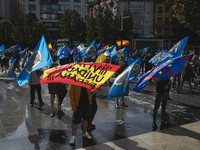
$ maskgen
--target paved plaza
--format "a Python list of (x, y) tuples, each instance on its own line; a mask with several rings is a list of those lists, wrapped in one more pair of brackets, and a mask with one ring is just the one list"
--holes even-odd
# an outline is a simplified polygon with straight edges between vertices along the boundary
[[(172, 126), (163, 126), (161, 123), (161, 116), (159, 108), (157, 124), (159, 128), (154, 133), (151, 126), (152, 122), (153, 111), (155, 96), (155, 83), (148, 83), (143, 92), (138, 92), (134, 91), (136, 81), (131, 81), (129, 96), (125, 97), (128, 107), (126, 108), (121, 107), (116, 109), (115, 104), (115, 99), (106, 99), (110, 88), (107, 84), (103, 85), (97, 96), (98, 109), (93, 123), (97, 128), (89, 132), (93, 136), (92, 140), (83, 139), (81, 127), (79, 124), (76, 136), (76, 145), (72, 147), (69, 143), (71, 136), (71, 122), (72, 112), (67, 95), (63, 102), (62, 108), (65, 113), (65, 116), (60, 116), (50, 117), (51, 110), (50, 107), (50, 96), (48, 92), (47, 84), (42, 85), (43, 100), (45, 104), (41, 108), (38, 104), (37, 94), (34, 107), (29, 107), (29, 85), (27, 84), (21, 87), (20, 88), (15, 79), (9, 78), (2, 74), (0, 76), (0, 88), (1, 92), (0, 97), (0, 149), (3, 150), (64, 150), (68, 149), (107, 150), (114, 149), (118, 150), (149, 149), (155, 150), (168, 149), (173, 150), (186, 149), (190, 150), (199, 149), (200, 145), (200, 90), (193, 86), (193, 93), (187, 93), (187, 84), (184, 86), (182, 91), (178, 93), (170, 91), (170, 95), (171, 101), (168, 101), (167, 110), (167, 116)], [(54, 101), (57, 103), (57, 99)]]

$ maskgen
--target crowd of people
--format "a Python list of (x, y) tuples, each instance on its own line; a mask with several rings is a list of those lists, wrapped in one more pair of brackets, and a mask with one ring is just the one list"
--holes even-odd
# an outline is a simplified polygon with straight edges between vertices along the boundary
[[(58, 115), (65, 115), (61, 108), (62, 102), (66, 94), (69, 93), (69, 99), (73, 113), (72, 120), (72, 136), (70, 141), (70, 145), (74, 145), (76, 135), (77, 125), (81, 123), (83, 131), (83, 137), (88, 139), (92, 139), (92, 136), (88, 132), (89, 129), (95, 129), (95, 125), (92, 122), (94, 118), (98, 108), (96, 97), (98, 90), (96, 90), (92, 93), (87, 89), (81, 86), (69, 85), (68, 91), (65, 84), (57, 83), (49, 83), (48, 86), (50, 97), (51, 112), (50, 116), (53, 117), (55, 116), (55, 105), (54, 107), (55, 96), (57, 97), (58, 103)], [(165, 78), (155, 79), (156, 85), (156, 95), (154, 108), (153, 113), (153, 125), (152, 123), (153, 131), (157, 129), (156, 119), (157, 117), (157, 112), (162, 102), (162, 106), (161, 115), (162, 123), (169, 124), (165, 116), (165, 112), (167, 103), (167, 100), (170, 100), (169, 94), (170, 88), (174, 91), (180, 92), (186, 80), (188, 83), (188, 92), (191, 93), (193, 86), (198, 86), (198, 89), (200, 89), (200, 53), (196, 50), (185, 50), (183, 54), (191, 54), (190, 58), (175, 77), (169, 78)], [(4, 51), (4, 55), (1, 59), (2, 72), (7, 73), (9, 66), (9, 60), (17, 58), (12, 71), (18, 70), (16, 71), (21, 72), (20, 62), (21, 58), (25, 64), (26, 57), (25, 52), (27, 51), (30, 57), (32, 50), (24, 49), (26, 50), (16, 50), (11, 48)], [(41, 106), (44, 105), (41, 92), (40, 78), (43, 73), (42, 69), (32, 72), (29, 82), (30, 88), (30, 107), (34, 107), (35, 91), (37, 91), (39, 103)], [(150, 70), (154, 67), (149, 61), (156, 54), (150, 53), (152, 52), (140, 53), (137, 49), (131, 54), (128, 55), (132, 58), (142, 57), (143, 61), (141, 68), (141, 75), (146, 72)], [(49, 66), (49, 68), (59, 65), (63, 65), (73, 63), (75, 55), (68, 51), (69, 57), (58, 60), (57, 51), (58, 50), (54, 49), (50, 51), (54, 61), (53, 65)], [(127, 63), (125, 59), (125, 54), (120, 54), (121, 59), (114, 61), (112, 59), (109, 55), (106, 55), (106, 63), (117, 64), (123, 67), (114, 75), (117, 76), (125, 70), (127, 66)], [(128, 107), (125, 101), (125, 97), (117, 97), (115, 101), (116, 108), (124, 107)], [(97, 56), (88, 59), (86, 56), (82, 58), (82, 62), (96, 62)], [(199, 77), (199, 81), (197, 85), (195, 85), (194, 79)], [(110, 79), (105, 84), (111, 85)], [(60, 92), (62, 88), (65, 91)], [(149, 82), (153, 82), (152, 80)]]

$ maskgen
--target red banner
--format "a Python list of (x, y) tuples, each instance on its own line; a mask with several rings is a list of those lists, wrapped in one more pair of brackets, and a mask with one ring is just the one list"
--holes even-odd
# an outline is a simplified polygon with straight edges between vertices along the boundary
[(109, 64), (105, 63), (71, 63), (73, 64), (68, 64), (56, 69), (56, 68), (51, 69), (44, 71), (44, 73), (43, 77), (40, 82), (40, 84), (49, 83), (66, 83), (75, 85), (82, 86), (88, 89), (92, 92), (94, 91), (92, 90), (98, 89), (117, 71), (122, 67), (118, 65)]

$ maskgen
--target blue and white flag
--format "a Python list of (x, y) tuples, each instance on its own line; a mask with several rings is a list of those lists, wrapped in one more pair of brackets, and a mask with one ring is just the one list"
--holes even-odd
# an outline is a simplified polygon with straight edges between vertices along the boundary
[(190, 55), (186, 55), (184, 56), (180, 56), (172, 59), (168, 61), (163, 63), (160, 65), (154, 68), (147, 72), (138, 79), (135, 90), (140, 91), (142, 91), (150, 79), (152, 79), (155, 75), (155, 77), (166, 78), (170, 78), (176, 76), (182, 67), (190, 57)]
[(161, 61), (164, 62), (165, 62), (172, 59), (173, 58), (180, 56), (181, 56), (182, 53), (186, 46), (189, 36), (186, 37), (181, 40), (176, 44), (169, 50)]
[(152, 58), (150, 58), (152, 59), (148, 62), (154, 65), (155, 66), (156, 66), (160, 63), (158, 62), (162, 62), (161, 61), (165, 56), (167, 52), (163, 50), (161, 52), (156, 55)]
[(134, 77), (132, 76), (137, 76), (139, 70), (137, 69), (135, 69), (138, 64), (139, 62), (140, 64), (141, 59), (139, 59), (125, 69), (120, 75), (118, 75), (113, 84), (110, 90), (107, 98), (109, 99), (110, 98), (119, 97), (128, 96), (129, 92), (129, 80), (131, 76)]
[(59, 56), (58, 60), (63, 59), (69, 57), (68, 51), (67, 51), (66, 47), (65, 47)]
[(44, 36), (43, 34), (33, 53), (30, 57), (27, 64), (25, 66), (18, 77), (17, 76), (17, 81), (20, 87), (21, 86), (25, 84), (29, 81), (31, 72), (33, 72), (34, 71), (50, 65), (54, 63), (50, 52)]
[(88, 59), (93, 57), (94, 56), (98, 56), (99, 52), (98, 54), (98, 51), (96, 47), (96, 44), (95, 40), (89, 45), (91, 46), (87, 47), (85, 51), (81, 54), (83, 58), (85, 55)]
[[(121, 49), (115, 53), (111, 56), (114, 62), (115, 61), (120, 60), (122, 55), (126, 56), (125, 57), (125, 60), (127, 60), (128, 56), (128, 50), (125, 46), (125, 48)], [(112, 53), (111, 52), (111, 54), (112, 54)]]

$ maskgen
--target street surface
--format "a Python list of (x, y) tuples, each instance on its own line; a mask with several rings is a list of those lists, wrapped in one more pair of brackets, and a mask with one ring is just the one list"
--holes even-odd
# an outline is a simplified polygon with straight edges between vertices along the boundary
[[(160, 108), (158, 112), (157, 124), (159, 128), (156, 132), (152, 132), (152, 120), (155, 95), (155, 83), (148, 83), (143, 92), (134, 91), (136, 81), (131, 81), (129, 96), (125, 97), (126, 102), (129, 107), (125, 108), (122, 107), (118, 108), (115, 107), (115, 99), (107, 99), (107, 95), (111, 87), (105, 83), (98, 94), (97, 99), (98, 109), (93, 124), (95, 124), (97, 128), (89, 132), (93, 135), (93, 140), (82, 139), (82, 132), (81, 127), (79, 124), (76, 136), (76, 144), (73, 148), (69, 144), (71, 136), (71, 123), (72, 111), (69, 102), (68, 93), (63, 102), (62, 109), (66, 114), (63, 116), (50, 117), (51, 110), (50, 107), (50, 96), (48, 92), (47, 84), (42, 84), (42, 96), (45, 104), (41, 108), (38, 103), (37, 93), (34, 107), (29, 107), (29, 85), (27, 84), (21, 87), (20, 88), (15, 79), (6, 77), (5, 73), (0, 73), (0, 143), (0, 149), (3, 150), (54, 150), (79, 149), (77, 148), (92, 149), (157, 149), (151, 146), (155, 144), (155, 140), (150, 142), (151, 148), (146, 144), (140, 141), (153, 134), (156, 135), (159, 140), (159, 134), (175, 128), (200, 121), (200, 90), (193, 86), (193, 93), (187, 93), (187, 84), (185, 83), (183, 90), (179, 93), (173, 92), (171, 89), (170, 94), (171, 101), (168, 101), (167, 110), (167, 114), (171, 127), (161, 125), (161, 121)], [(196, 139), (200, 140), (200, 130), (198, 134), (196, 130), (190, 133), (194, 135)], [(117, 147), (112, 145), (117, 141), (121, 143)], [(158, 140), (156, 144), (159, 149), (167, 147), (160, 147)], [(55, 103), (56, 113), (57, 111), (57, 100), (56, 98)], [(188, 133), (191, 126), (187, 127)], [(141, 137), (139, 141), (135, 138)], [(173, 136), (173, 131), (169, 136)], [(111, 78), (111, 82), (115, 79)], [(197, 84), (197, 79), (194, 80)], [(165, 138), (160, 138), (164, 141)]]

